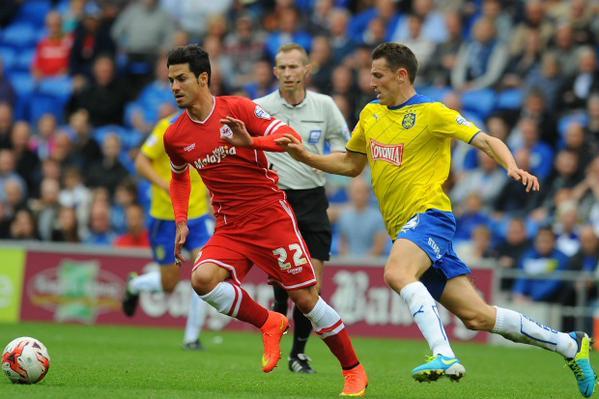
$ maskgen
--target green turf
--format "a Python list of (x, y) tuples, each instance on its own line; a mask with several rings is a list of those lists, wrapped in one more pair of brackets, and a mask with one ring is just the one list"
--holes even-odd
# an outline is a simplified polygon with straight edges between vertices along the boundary
[[(106, 398), (336, 398), (342, 387), (342, 378), (337, 363), (320, 340), (314, 337), (308, 348), (318, 373), (309, 377), (289, 373), (283, 358), (279, 367), (269, 374), (262, 374), (260, 365), (261, 345), (260, 335), (249, 333), (204, 333), (203, 340), (207, 350), (200, 352), (184, 352), (180, 346), (182, 331), (171, 329), (141, 328), (24, 323), (14, 325), (0, 324), (0, 348), (17, 336), (33, 336), (46, 343), (52, 359), (51, 369), (43, 382), (33, 386), (13, 385), (4, 377), (0, 378), (0, 398), (83, 398), (87, 399)], [(445, 379), (429, 384), (419, 384), (411, 379), (410, 370), (424, 359), (427, 349), (423, 341), (408, 341), (373, 339), (355, 339), (355, 346), (370, 376), (369, 398), (447, 399), (478, 398), (554, 398), (559, 399), (579, 397), (574, 378), (559, 355), (542, 350), (495, 347), (473, 344), (455, 344), (454, 348), (467, 368), (467, 376), (458, 384)], [(285, 356), (292, 340), (286, 335), (283, 345)]]

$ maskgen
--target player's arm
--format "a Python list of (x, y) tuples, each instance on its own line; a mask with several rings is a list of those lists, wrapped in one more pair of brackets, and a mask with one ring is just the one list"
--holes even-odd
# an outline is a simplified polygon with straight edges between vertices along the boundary
[(175, 252), (176, 262), (181, 264), (185, 259), (182, 254), (182, 250), (189, 232), (187, 225), (189, 204), (189, 199), (191, 191), (191, 185), (189, 173), (189, 165), (182, 159), (178, 155), (169, 145), (167, 141), (167, 137), (165, 134), (164, 141), (164, 145), (166, 152), (170, 159), (171, 167), (171, 179), (169, 187), (170, 196), (173, 206), (176, 225)]
[(241, 147), (248, 147), (271, 152), (283, 152), (286, 150), (276, 141), (286, 135), (290, 135), (301, 141), (301, 135), (292, 128), (281, 121), (273, 119), (269, 125), (265, 127), (263, 135), (257, 136), (252, 136), (248, 131), (244, 121), (230, 116), (221, 119), (221, 123), (230, 127), (232, 133), (229, 135), (223, 135), (222, 137), (233, 145)]
[(539, 191), (540, 187), (537, 177), (519, 168), (511, 152), (504, 142), (497, 138), (489, 135), (483, 132), (478, 132), (469, 143), (484, 152), (506, 169), (508, 175), (515, 180), (521, 182), (525, 186), (528, 193), (530, 190)]
[(302, 142), (295, 137), (290, 135), (285, 135), (281, 138), (276, 140), (277, 143), (285, 148), (288, 153), (295, 159), (312, 167), (323, 171), (329, 173), (353, 177), (358, 176), (363, 170), (367, 162), (367, 156), (361, 153), (351, 151), (341, 152), (337, 152), (326, 155), (322, 155), (314, 153), (306, 149)]
[(153, 162), (147, 155), (140, 151), (137, 155), (135, 161), (135, 167), (137, 172), (143, 177), (148, 180), (153, 184), (160, 187), (166, 191), (170, 191), (169, 182), (162, 178), (156, 171), (153, 166)]

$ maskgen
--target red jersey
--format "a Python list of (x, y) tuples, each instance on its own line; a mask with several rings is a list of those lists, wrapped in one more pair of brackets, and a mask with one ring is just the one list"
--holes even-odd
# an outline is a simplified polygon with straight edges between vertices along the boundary
[(61, 38), (45, 38), (40, 41), (37, 47), (33, 63), (33, 67), (37, 69), (45, 76), (54, 76), (59, 74), (68, 72), (69, 64), (69, 60), (72, 44), (72, 36), (66, 35)]
[[(229, 223), (258, 209), (285, 199), (285, 194), (277, 187), (278, 175), (270, 169), (265, 153), (261, 150), (249, 147), (235, 147), (221, 137), (232, 134), (230, 128), (219, 121), (226, 116), (231, 116), (244, 122), (247, 130), (252, 136), (267, 136), (274, 133), (289, 132), (297, 133), (282, 122), (272, 117), (258, 105), (246, 98), (234, 96), (214, 97), (213, 109), (204, 121), (193, 120), (186, 110), (169, 127), (164, 136), (165, 149), (170, 158), (173, 175), (173, 184), (179, 179), (177, 174), (187, 173), (188, 166), (192, 165), (199, 173), (210, 194), (217, 223)], [(177, 204), (181, 199), (172, 194), (176, 221), (186, 220), (183, 211), (187, 209), (186, 204)], [(184, 190), (178, 195), (185, 196)]]

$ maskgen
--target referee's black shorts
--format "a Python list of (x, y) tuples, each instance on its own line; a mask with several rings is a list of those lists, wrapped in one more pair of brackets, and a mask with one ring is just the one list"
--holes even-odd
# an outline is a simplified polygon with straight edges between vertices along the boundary
[(295, 213), (298, 221), (300, 231), (307, 245), (312, 257), (327, 262), (330, 258), (332, 235), (330, 222), (328, 218), (327, 211), (329, 204), (326, 196), (324, 187), (317, 187), (317, 188), (298, 190), (285, 190), (287, 198)]

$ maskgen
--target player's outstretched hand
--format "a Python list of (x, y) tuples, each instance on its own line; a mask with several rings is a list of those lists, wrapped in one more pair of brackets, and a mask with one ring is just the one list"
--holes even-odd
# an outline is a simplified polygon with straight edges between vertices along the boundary
[(249, 147), (252, 143), (252, 138), (246, 128), (245, 123), (241, 120), (234, 118), (229, 115), (219, 121), (230, 129), (221, 129), (221, 137), (230, 143), (235, 146), (244, 147)]
[(306, 155), (310, 155), (308, 151), (300, 140), (296, 137), (290, 134), (284, 134), (283, 136), (275, 140), (276, 143), (281, 146), (295, 159), (299, 161), (306, 159)]
[(540, 185), (538, 181), (537, 177), (519, 168), (512, 168), (507, 171), (508, 175), (515, 180), (521, 182), (526, 188), (526, 192), (535, 191), (540, 191)]
[(189, 231), (188, 227), (186, 223), (177, 223), (176, 228), (175, 249), (175, 253), (176, 263), (179, 265), (185, 261), (185, 258), (182, 253), (182, 249), (186, 241)]

